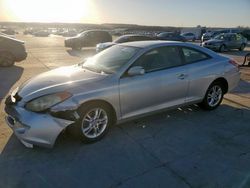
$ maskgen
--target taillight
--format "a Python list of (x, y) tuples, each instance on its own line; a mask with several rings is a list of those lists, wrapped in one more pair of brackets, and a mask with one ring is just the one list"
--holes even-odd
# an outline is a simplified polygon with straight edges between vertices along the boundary
[(231, 60), (227, 61), (234, 66), (238, 68), (240, 66), (235, 62), (237, 61)]

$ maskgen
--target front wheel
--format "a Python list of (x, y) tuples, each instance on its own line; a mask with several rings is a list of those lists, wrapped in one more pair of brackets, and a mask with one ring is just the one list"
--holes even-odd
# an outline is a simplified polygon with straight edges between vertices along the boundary
[(209, 87), (203, 100), (199, 105), (202, 108), (206, 110), (213, 110), (215, 109), (221, 104), (223, 97), (224, 94), (222, 85), (218, 82), (219, 83), (214, 83)]
[(243, 51), (245, 47), (245, 44), (241, 44), (240, 49), (239, 47), (239, 51)]
[(73, 129), (74, 134), (81, 138), (84, 142), (88, 143), (97, 141), (104, 137), (107, 132), (113, 121), (112, 118), (112, 114), (111, 110), (109, 106), (104, 104), (93, 103), (83, 107), (81, 108), (83, 109), (79, 109), (80, 119), (77, 124), (73, 127), (74, 131)]
[(220, 46), (219, 51), (221, 52), (225, 52), (226, 46), (224, 44)]

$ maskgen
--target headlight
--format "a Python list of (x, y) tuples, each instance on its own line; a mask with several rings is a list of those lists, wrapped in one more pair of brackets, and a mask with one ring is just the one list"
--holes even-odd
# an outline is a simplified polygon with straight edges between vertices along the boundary
[(25, 105), (25, 108), (31, 111), (36, 112), (40, 112), (46, 110), (51, 107), (57, 104), (62, 102), (72, 96), (72, 94), (68, 92), (59, 92), (61, 93), (57, 93), (43, 96), (35, 99), (29, 102)]

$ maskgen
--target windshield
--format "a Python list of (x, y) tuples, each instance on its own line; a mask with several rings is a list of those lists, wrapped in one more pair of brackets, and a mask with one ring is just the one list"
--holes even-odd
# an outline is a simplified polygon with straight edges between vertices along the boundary
[(138, 52), (140, 48), (125, 46), (115, 45), (110, 48), (105, 50), (90, 58), (84, 63), (82, 67), (92, 71), (101, 73), (103, 72), (109, 74), (115, 73), (117, 71), (125, 64)]
[(218, 34), (220, 35), (216, 35), (214, 38), (214, 39), (221, 40), (228, 40), (229, 36), (224, 34)]
[(127, 36), (123, 36), (118, 38), (113, 42), (116, 43), (121, 43), (128, 42), (129, 41), (129, 37)]
[(87, 32), (85, 31), (83, 32), (78, 34), (77, 36), (80, 37), (84, 36)]

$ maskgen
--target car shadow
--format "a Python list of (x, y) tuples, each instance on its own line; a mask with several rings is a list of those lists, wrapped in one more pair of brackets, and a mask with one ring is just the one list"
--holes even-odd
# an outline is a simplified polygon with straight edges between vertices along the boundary
[(69, 49), (65, 51), (67, 51), (69, 55), (77, 57), (83, 57), (87, 58), (85, 57), (90, 57), (96, 54), (95, 48), (84, 48), (81, 50), (75, 50)]
[(10, 67), (0, 67), (0, 101), (0, 105), (2, 100), (8, 94), (11, 88), (21, 77), (23, 73), (23, 68), (18, 66), (14, 66)]
[[(203, 111), (198, 106), (194, 105), (160, 113), (112, 127), (108, 135), (98, 142), (91, 144), (84, 144), (73, 136), (65, 132), (59, 138), (54, 148), (50, 149), (36, 147), (33, 149), (27, 149), (20, 143), (14, 135), (11, 136), (0, 155), (0, 187), (68, 187), (72, 186), (77, 187), (82, 187), (83, 183), (88, 187), (117, 187), (117, 185), (125, 184), (124, 187), (132, 187), (126, 185), (127, 181), (133, 180), (141, 180), (140, 177), (149, 174), (148, 178), (159, 185), (168, 185), (169, 182), (173, 183), (172, 175), (171, 171), (187, 172), (194, 169), (193, 164), (201, 172), (206, 171), (206, 174), (200, 173), (188, 173), (184, 176), (195, 174), (195, 181), (189, 183), (196, 185), (207, 185), (213, 178), (213, 185), (210, 187), (217, 187), (214, 185), (230, 185), (231, 181), (228, 177), (229, 173), (231, 177), (235, 175), (240, 180), (246, 177), (245, 172), (249, 172), (250, 160), (244, 155), (240, 159), (236, 157), (249, 150), (249, 138), (250, 128), (244, 122), (249, 120), (249, 110), (242, 108), (237, 108), (223, 103), (219, 108), (213, 111)], [(228, 169), (238, 169), (238, 171), (230, 170), (231, 172), (224, 171), (218, 175), (217, 170), (227, 166)], [(158, 177), (154, 172), (159, 170), (163, 174), (165, 178)], [(239, 166), (239, 159), (244, 165)], [(173, 165), (171, 170), (166, 166)], [(93, 181), (97, 176), (99, 181)], [(165, 172), (160, 170), (165, 167)], [(171, 174), (165, 174), (166, 171)], [(151, 178), (153, 172), (153, 181)]]
[(244, 80), (240, 80), (240, 81), (237, 86), (237, 87), (233, 89), (230, 93), (237, 94), (244, 94), (249, 96), (250, 94), (250, 82), (248, 82)]
[(233, 49), (226, 51), (220, 54), (232, 55), (233, 56), (242, 57), (244, 60), (245, 55), (249, 53), (250, 53), (250, 50), (246, 50), (246, 48), (244, 51), (240, 51), (236, 49)]

